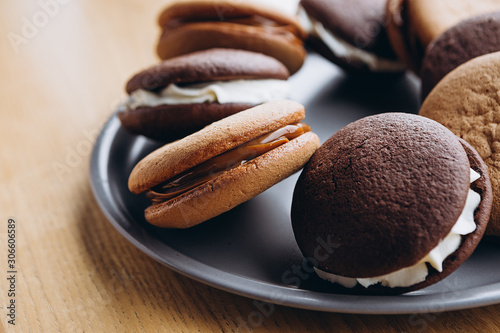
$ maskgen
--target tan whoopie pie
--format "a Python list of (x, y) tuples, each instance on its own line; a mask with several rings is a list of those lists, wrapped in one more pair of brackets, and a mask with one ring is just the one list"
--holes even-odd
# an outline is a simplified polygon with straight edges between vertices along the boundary
[(419, 114), (437, 121), (449, 128), (454, 134), (467, 141), (471, 146), (475, 148), (488, 167), (493, 191), (493, 206), (486, 235), (500, 236), (500, 158), (499, 149), (500, 131), (497, 132), (500, 115), (500, 51), (475, 58), (459, 66), (444, 77), (429, 94), (422, 105)]
[(148, 155), (135, 166), (129, 178), (129, 190), (136, 194), (146, 192), (153, 204), (145, 210), (145, 219), (155, 226), (170, 228), (187, 228), (198, 224), (227, 211), (252, 198), (301, 169), (320, 145), (320, 141), (316, 134), (312, 133), (307, 125), (299, 123), (305, 116), (304, 107), (296, 102), (283, 100), (263, 104), (220, 120), (191, 135), (162, 147)]
[(158, 56), (162, 59), (167, 59), (200, 50), (215, 48), (227, 48), (240, 49), (262, 53), (273, 57), (281, 61), (289, 70), (291, 74), (295, 73), (303, 64), (306, 52), (303, 46), (303, 40), (306, 36), (306, 32), (295, 17), (287, 15), (261, 4), (232, 0), (183, 0), (171, 2), (164, 10), (159, 17), (159, 24), (162, 29), (162, 33), (157, 46)]

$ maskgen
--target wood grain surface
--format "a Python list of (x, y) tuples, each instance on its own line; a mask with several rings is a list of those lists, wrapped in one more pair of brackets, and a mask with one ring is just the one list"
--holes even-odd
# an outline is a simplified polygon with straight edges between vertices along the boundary
[[(0, 2), (0, 107), (1, 181), (0, 202), (0, 324), (5, 332), (323, 332), (500, 332), (500, 305), (461, 311), (419, 315), (375, 316), (325, 313), (268, 305), (212, 288), (175, 273), (146, 256), (127, 241), (110, 225), (96, 203), (89, 184), (89, 165), (90, 151), (97, 134), (119, 100), (124, 97), (124, 84), (131, 74), (156, 61), (154, 48), (159, 32), (155, 20), (165, 2), (157, 0), (88, 1), (78, 0), (5, 0)], [(9, 288), (7, 258), (8, 218), (14, 219), (16, 226), (16, 311), (15, 326), (8, 323)]]

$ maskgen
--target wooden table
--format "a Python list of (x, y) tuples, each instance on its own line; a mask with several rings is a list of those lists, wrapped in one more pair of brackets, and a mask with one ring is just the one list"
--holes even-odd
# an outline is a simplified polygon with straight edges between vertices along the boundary
[[(184, 332), (246, 332), (253, 331), (286, 332), (290, 331), (305, 332), (424, 332), (465, 331), (490, 332), (500, 330), (500, 305), (461, 311), (421, 315), (374, 316), (314, 312), (280, 306), (262, 309), (253, 300), (214, 289), (173, 272), (149, 258), (124, 239), (108, 222), (95, 201), (89, 183), (89, 161), (91, 148), (97, 134), (119, 100), (124, 97), (123, 86), (129, 76), (139, 69), (155, 62), (154, 46), (159, 33), (155, 18), (165, 2), (154, 0), (91, 1), (71, 0), (13, 1), (0, 1), (0, 104), (1, 180), (0, 203), (0, 265), (2, 273), (0, 285), (0, 323), (7, 332), (152, 332), (161, 331)], [(16, 239), (15, 266), (8, 268), (8, 232), (15, 228)], [(8, 324), (9, 301), (15, 299), (15, 326)], [(10, 269), (15, 271), (15, 297), (8, 296)]]

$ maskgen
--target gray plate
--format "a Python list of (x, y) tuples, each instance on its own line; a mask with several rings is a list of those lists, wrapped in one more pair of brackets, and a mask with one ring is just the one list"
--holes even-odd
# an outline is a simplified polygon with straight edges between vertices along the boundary
[[(140, 250), (174, 270), (203, 283), (237, 294), (277, 304), (323, 311), (372, 314), (397, 314), (446, 311), (500, 303), (500, 247), (492, 243), (483, 242), (470, 259), (454, 273), (439, 283), (419, 291), (399, 296), (360, 296), (346, 295), (314, 275), (300, 253), (293, 236), (289, 215), (292, 193), (298, 175), (293, 176), (246, 203), (220, 216), (188, 230), (164, 230), (151, 226), (144, 220), (143, 210), (149, 204), (144, 196), (131, 194), (127, 188), (128, 175), (135, 164), (144, 156), (157, 147), (157, 143), (128, 134), (122, 129), (116, 116), (112, 116), (104, 128), (94, 148), (91, 163), (91, 182), (97, 200), (112, 225)], [(418, 80), (409, 76), (400, 76), (367, 78), (346, 76), (321, 58), (311, 54), (302, 70), (293, 77), (291, 98), (305, 104), (307, 112), (306, 121), (323, 141), (346, 124), (364, 116), (387, 111), (403, 111), (415, 113), (418, 109)]]

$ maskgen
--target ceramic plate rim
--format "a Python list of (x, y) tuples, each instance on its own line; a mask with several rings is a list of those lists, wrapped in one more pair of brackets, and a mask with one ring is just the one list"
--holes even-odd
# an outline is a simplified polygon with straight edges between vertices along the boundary
[[(232, 293), (261, 301), (303, 309), (331, 312), (358, 314), (413, 314), (459, 310), (495, 304), (500, 302), (500, 283), (495, 283), (488, 285), (460, 291), (460, 296), (450, 297), (457, 291), (426, 295), (374, 296), (332, 294), (291, 288), (270, 283), (266, 283), (218, 269), (198, 261), (174, 250), (169, 246), (143, 230), (138, 230), (142, 235), (132, 233), (124, 228), (123, 222), (131, 222), (125, 214), (119, 211), (114, 203), (107, 173), (105, 167), (108, 163), (113, 141), (121, 128), (119, 120), (115, 113), (107, 122), (96, 141), (92, 152), (90, 164), (90, 182), (95, 197), (101, 209), (113, 227), (131, 243), (141, 251), (162, 264), (179, 273), (202, 283)], [(141, 227), (136, 224), (136, 229)], [(439, 302), (435, 302), (439, 296)]]

